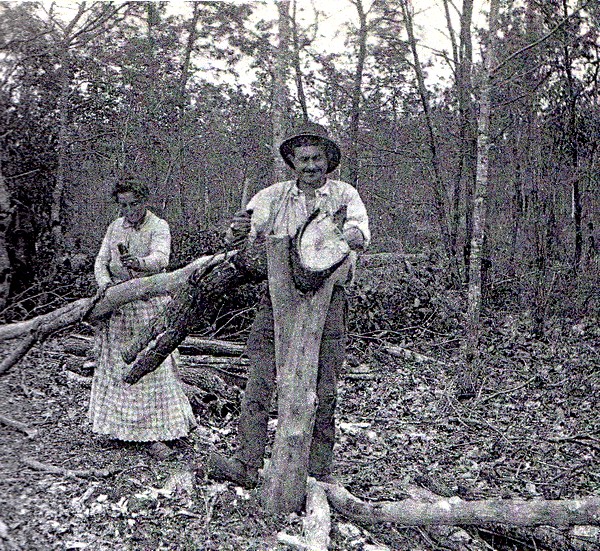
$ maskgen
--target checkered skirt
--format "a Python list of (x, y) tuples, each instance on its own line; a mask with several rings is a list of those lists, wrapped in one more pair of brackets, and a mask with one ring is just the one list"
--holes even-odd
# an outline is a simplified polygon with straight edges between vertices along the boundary
[(93, 379), (89, 409), (89, 417), (94, 432), (126, 441), (166, 441), (186, 436), (196, 424), (189, 402), (184, 393), (178, 377), (175, 356), (169, 356), (157, 370), (145, 376), (135, 385), (127, 385), (120, 379), (129, 366), (121, 359), (121, 351), (129, 340), (145, 327), (170, 299), (166, 297), (159, 297), (144, 301), (137, 301), (129, 303), (114, 312), (109, 321), (99, 330), (99, 356)]

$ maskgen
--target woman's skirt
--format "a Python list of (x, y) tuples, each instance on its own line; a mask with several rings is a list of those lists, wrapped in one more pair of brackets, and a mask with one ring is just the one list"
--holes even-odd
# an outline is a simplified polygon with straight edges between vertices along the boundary
[(99, 355), (93, 379), (89, 411), (89, 417), (94, 432), (126, 441), (167, 441), (186, 436), (196, 423), (191, 407), (180, 383), (177, 371), (175, 355), (170, 355), (158, 369), (146, 375), (134, 385), (124, 383), (121, 376), (130, 368), (122, 359), (121, 352), (129, 341), (148, 325), (170, 299), (162, 296), (145, 301), (130, 302), (113, 313), (109, 321), (99, 329)]

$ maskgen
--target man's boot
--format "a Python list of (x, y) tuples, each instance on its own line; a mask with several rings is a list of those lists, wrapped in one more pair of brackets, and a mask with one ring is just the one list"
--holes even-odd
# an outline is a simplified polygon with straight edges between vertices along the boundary
[(208, 461), (208, 476), (213, 479), (219, 481), (227, 480), (232, 482), (247, 489), (251, 489), (256, 487), (258, 480), (258, 469), (249, 467), (238, 458), (228, 458), (216, 452), (212, 452), (209, 456)]

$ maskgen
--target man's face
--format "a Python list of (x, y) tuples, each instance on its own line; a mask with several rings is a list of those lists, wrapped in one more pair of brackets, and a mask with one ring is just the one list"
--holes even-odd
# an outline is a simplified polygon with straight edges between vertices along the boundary
[(117, 201), (121, 214), (129, 224), (135, 225), (143, 219), (146, 211), (146, 205), (145, 201), (141, 199), (133, 192), (117, 193)]
[(316, 189), (322, 186), (325, 180), (328, 162), (324, 147), (313, 145), (303, 146), (294, 148), (294, 153), (292, 161), (300, 183), (311, 188)]

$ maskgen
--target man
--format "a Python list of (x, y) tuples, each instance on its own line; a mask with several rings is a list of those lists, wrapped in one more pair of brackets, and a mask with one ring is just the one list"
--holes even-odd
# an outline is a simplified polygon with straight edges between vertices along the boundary
[[(230, 229), (230, 240), (236, 244), (242, 239), (271, 235), (277, 237), (293, 237), (316, 209), (329, 214), (345, 212), (345, 217), (340, 224), (343, 238), (352, 250), (361, 251), (369, 244), (370, 236), (366, 209), (356, 189), (344, 182), (330, 179), (326, 176), (338, 166), (341, 155), (338, 145), (328, 137), (324, 127), (314, 123), (306, 123), (281, 144), (280, 152), (284, 160), (295, 172), (295, 180), (277, 183), (260, 191), (250, 200), (245, 211), (234, 216)], [(263, 298), (249, 336), (246, 351), (250, 364), (248, 380), (242, 404), (238, 430), (238, 448), (234, 458), (230, 459), (214, 452), (209, 459), (209, 475), (215, 478), (228, 479), (247, 488), (255, 487), (262, 462), (267, 436), (268, 411), (275, 386), (276, 375), (273, 310), (269, 293)], [(330, 480), (335, 432), (334, 417), (338, 374), (345, 357), (347, 301), (344, 286), (336, 284), (333, 290), (320, 345), (317, 381), (317, 396), (318, 402), (309, 459), (309, 474), (320, 480)]]

